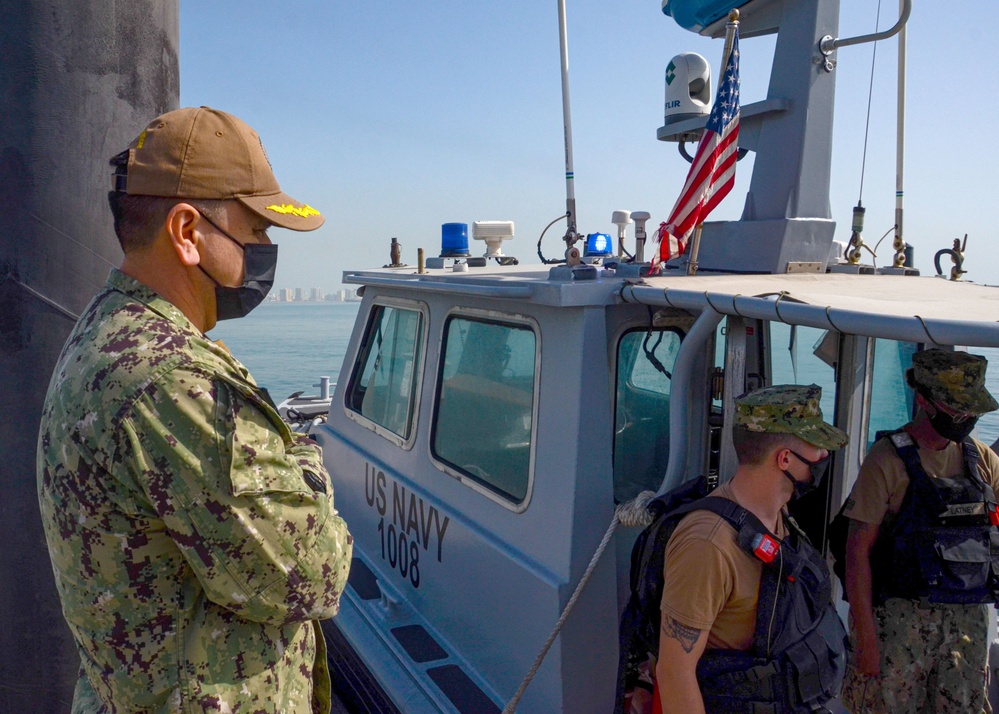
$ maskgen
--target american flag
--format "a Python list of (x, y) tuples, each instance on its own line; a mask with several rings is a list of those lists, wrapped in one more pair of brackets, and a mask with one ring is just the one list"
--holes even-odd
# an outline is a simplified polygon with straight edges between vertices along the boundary
[(731, 189), (734, 183), (738, 145), (740, 108), (739, 101), (739, 63), (738, 32), (736, 28), (730, 55), (707, 123), (682, 191), (668, 219), (659, 228), (660, 249), (654, 260), (654, 266), (685, 253), (692, 230), (702, 222)]

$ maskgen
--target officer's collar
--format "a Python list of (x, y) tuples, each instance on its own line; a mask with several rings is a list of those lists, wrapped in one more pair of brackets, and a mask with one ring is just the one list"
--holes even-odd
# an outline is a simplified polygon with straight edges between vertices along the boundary
[(178, 307), (143, 283), (127, 275), (116, 268), (112, 268), (106, 285), (108, 289), (120, 292), (137, 301), (142, 303), (158, 314), (177, 325), (186, 331), (191, 331), (200, 335), (200, 332), (190, 320)]

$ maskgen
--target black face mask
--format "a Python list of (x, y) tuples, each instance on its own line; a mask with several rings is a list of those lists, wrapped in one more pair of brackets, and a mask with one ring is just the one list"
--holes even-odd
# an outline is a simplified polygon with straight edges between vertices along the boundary
[(829, 461), (829, 456), (817, 461), (811, 461), (803, 457), (792, 450), (789, 450), (796, 458), (809, 467), (810, 475), (810, 480), (806, 482), (797, 480), (788, 470), (782, 470), (782, 472), (791, 482), (794, 488), (794, 492), (791, 498), (792, 501), (796, 500), (817, 488), (821, 483), (828, 469)]
[(273, 286), (277, 262), (278, 246), (273, 244), (242, 244), (206, 217), (202, 216), (222, 234), (241, 248), (244, 254), (244, 275), (243, 284), (238, 287), (223, 286), (199, 264), (199, 268), (216, 284), (216, 293), (217, 321), (244, 317), (262, 302)]
[(934, 415), (929, 417), (930, 424), (937, 433), (942, 437), (953, 442), (960, 443), (964, 441), (974, 429), (978, 421), (978, 417), (969, 417), (959, 422), (955, 421), (954, 417), (944, 412), (934, 405), (936, 410)]

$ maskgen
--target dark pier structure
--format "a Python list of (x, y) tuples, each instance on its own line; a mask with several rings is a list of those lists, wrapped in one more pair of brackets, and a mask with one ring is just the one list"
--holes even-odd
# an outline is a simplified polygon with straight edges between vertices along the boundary
[(126, 2), (93, 2), (77, 0), (0, 0), (0, 353), (0, 713), (68, 713), (80, 660), (61, 614), (38, 512), (35, 481), (35, 452), (40, 411), (52, 368), (75, 320), (121, 257), (105, 201), (110, 185), (109, 157), (120, 151), (152, 117), (179, 106), (179, 0), (130, 0)]

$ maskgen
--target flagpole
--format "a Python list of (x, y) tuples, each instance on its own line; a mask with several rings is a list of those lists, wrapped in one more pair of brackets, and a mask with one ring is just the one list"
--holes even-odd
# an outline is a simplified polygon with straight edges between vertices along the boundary
[[(725, 72), (734, 43), (735, 34), (738, 27), (740, 14), (738, 9), (732, 9), (729, 14), (729, 20), (726, 26), (726, 35), (721, 65), (721, 73)], [(694, 231), (691, 241), (690, 256), (687, 265), (687, 275), (696, 275), (698, 267), (698, 255), (703, 223), (699, 222)]]
[(725, 68), (728, 62), (729, 56), (733, 48), (735, 32), (739, 24), (740, 13), (738, 9), (732, 9), (729, 14), (729, 21), (726, 25), (726, 37), (723, 52), (722, 63), (721, 67)]
[(691, 246), (690, 255), (687, 264), (687, 275), (696, 275), (698, 267), (697, 259), (703, 224), (704, 223), (698, 223), (695, 228), (691, 241)]

